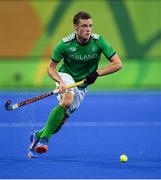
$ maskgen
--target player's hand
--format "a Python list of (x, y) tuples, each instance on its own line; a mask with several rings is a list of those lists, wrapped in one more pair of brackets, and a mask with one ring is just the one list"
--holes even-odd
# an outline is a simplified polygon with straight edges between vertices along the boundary
[(86, 79), (83, 81), (88, 85), (93, 84), (99, 75), (97, 72), (98, 71), (95, 71), (87, 75)]
[(57, 90), (58, 94), (64, 93), (65, 91), (66, 90), (64, 81), (62, 81), (59, 83), (59, 87), (58, 85)]

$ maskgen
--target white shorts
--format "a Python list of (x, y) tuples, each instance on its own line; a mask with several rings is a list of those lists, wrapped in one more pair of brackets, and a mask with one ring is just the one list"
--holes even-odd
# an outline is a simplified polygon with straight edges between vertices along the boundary
[[(74, 94), (74, 100), (70, 107), (66, 110), (67, 115), (70, 116), (70, 114), (72, 114), (80, 105), (87, 92), (87, 88), (81, 88), (76, 87), (66, 90), (66, 92), (70, 92)], [(60, 73), (60, 72), (58, 73), (59, 75), (66, 85), (72, 84), (75, 83), (74, 79), (69, 74), (65, 73)], [(62, 94), (58, 94), (57, 97), (60, 102), (61, 100)], [(58, 86), (58, 83), (56, 83), (56, 86)]]

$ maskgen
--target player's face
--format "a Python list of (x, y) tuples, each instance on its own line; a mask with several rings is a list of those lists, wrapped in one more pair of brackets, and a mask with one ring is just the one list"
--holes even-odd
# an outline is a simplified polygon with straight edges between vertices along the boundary
[(79, 24), (77, 25), (75, 25), (75, 29), (78, 37), (84, 39), (85, 40), (89, 40), (92, 30), (92, 19), (80, 19)]

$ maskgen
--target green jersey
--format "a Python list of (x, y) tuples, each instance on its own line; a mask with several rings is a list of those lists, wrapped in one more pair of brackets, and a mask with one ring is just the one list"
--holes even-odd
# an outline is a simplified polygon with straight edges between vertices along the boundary
[(76, 39), (76, 35), (77, 34), (73, 33), (72, 34), (62, 39), (55, 47), (53, 51), (51, 59), (55, 62), (59, 62), (63, 59), (63, 63), (58, 71), (70, 74), (76, 82), (85, 79), (86, 77), (89, 73), (97, 70), (99, 62), (101, 57), (101, 53), (103, 53), (106, 58), (109, 59), (115, 54), (115, 52), (108, 42), (101, 36), (96, 34), (91, 34), (90, 40), (89, 40), (87, 44), (83, 45), (79, 44)]

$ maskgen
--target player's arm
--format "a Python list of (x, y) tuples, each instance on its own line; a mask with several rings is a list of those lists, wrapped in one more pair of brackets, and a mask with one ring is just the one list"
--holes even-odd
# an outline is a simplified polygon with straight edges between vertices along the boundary
[(121, 69), (122, 67), (122, 63), (118, 55), (116, 53), (109, 59), (110, 63), (106, 66), (97, 70), (96, 72), (97, 72), (99, 76), (102, 76), (110, 74), (115, 72)]
[(56, 67), (58, 63), (57, 62), (53, 62), (51, 59), (50, 62), (48, 66), (48, 75), (55, 81), (59, 84), (58, 90), (59, 88), (59, 93), (61, 93), (65, 91), (65, 86), (64, 82), (61, 78), (57, 72)]
[(98, 43), (102, 52), (107, 59), (108, 59), (110, 63), (104, 67), (102, 68), (97, 70), (98, 75), (101, 76), (110, 74), (115, 72), (121, 69), (122, 67), (122, 63), (118, 55), (117, 54), (108, 42), (101, 36), (100, 37)]
[(59, 89), (59, 93), (63, 93), (65, 89), (65, 85), (64, 82), (59, 75), (56, 68), (58, 64), (61, 60), (63, 57), (63, 48), (64, 44), (63, 41), (58, 42), (55, 46), (55, 48), (54, 48), (52, 53), (50, 62), (48, 66), (48, 73), (51, 78), (59, 84), (58, 91)]
[(56, 68), (58, 63), (57, 62), (53, 62), (51, 59), (50, 62), (48, 66), (48, 75), (55, 81), (59, 83), (59, 84), (63, 82), (63, 81), (57, 72)]
[(122, 64), (120, 59), (119, 57), (107, 41), (102, 37), (100, 37), (98, 43), (99, 46), (101, 51), (104, 55), (110, 62), (109, 64), (104, 67), (100, 69), (98, 69), (95, 71), (89, 74), (88, 75), (85, 80), (86, 84), (93, 84), (97, 78), (98, 76), (102, 76), (110, 74), (115, 72), (121, 69), (122, 68)]
[(85, 83), (89, 85), (94, 83), (98, 76), (102, 76), (106, 75), (111, 74), (121, 69), (122, 68), (122, 64), (120, 59), (118, 55), (116, 53), (109, 59), (110, 63), (108, 65), (102, 68), (98, 69), (95, 71), (89, 74), (88, 75), (85, 80)]

